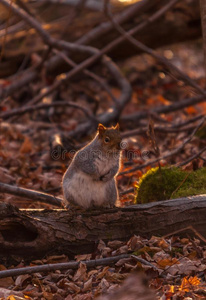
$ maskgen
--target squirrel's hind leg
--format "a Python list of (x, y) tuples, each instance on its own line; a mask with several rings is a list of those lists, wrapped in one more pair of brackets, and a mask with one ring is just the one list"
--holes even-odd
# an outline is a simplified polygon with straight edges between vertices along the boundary
[(115, 207), (115, 204), (118, 199), (118, 192), (115, 179), (113, 178), (108, 184), (106, 190), (106, 196), (107, 198), (104, 207), (108, 207), (111, 208)]

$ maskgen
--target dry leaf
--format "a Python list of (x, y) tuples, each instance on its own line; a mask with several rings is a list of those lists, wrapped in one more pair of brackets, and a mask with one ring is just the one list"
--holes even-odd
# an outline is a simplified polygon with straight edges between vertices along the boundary
[(75, 284), (72, 282), (67, 282), (66, 284), (65, 282), (65, 286), (69, 289), (68, 290), (72, 292), (79, 293), (81, 289), (79, 288), (81, 287), (79, 287)]
[(90, 288), (91, 290), (92, 286), (92, 279), (93, 281), (92, 276), (89, 280), (84, 283), (84, 288), (83, 286), (82, 292), (86, 292), (89, 291)]
[(196, 276), (192, 277), (184, 277), (182, 280), (181, 285), (179, 289), (185, 291), (185, 292), (189, 292), (193, 287), (194, 289), (194, 286), (199, 286), (201, 282), (201, 280)]
[(20, 149), (20, 153), (22, 154), (29, 153), (33, 151), (34, 147), (30, 139), (26, 136), (22, 145)]
[(81, 262), (79, 265), (79, 267), (73, 278), (74, 281), (82, 281), (87, 279), (87, 269), (86, 264), (85, 264)]
[(31, 275), (25, 274), (24, 275), (20, 275), (16, 278), (15, 283), (16, 286), (23, 287), (31, 280)]

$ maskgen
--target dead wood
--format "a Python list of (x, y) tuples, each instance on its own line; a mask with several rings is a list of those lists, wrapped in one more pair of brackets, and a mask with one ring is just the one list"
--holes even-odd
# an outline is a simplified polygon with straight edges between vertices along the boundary
[(185, 138), (183, 142), (179, 147), (175, 148), (167, 153), (159, 157), (158, 157), (151, 161), (149, 161), (144, 164), (133, 167), (128, 170), (119, 173), (119, 175), (121, 175), (131, 173), (136, 172), (134, 171), (140, 170), (148, 166), (154, 165), (153, 164), (158, 162), (163, 159), (167, 159), (169, 157), (176, 155), (181, 152), (182, 149), (184, 149), (185, 145), (189, 143), (191, 141), (195, 134), (205, 121), (205, 117), (204, 116), (200, 122), (199, 122), (190, 135), (186, 138)]
[[(128, 258), (131, 256), (128, 254), (124, 254), (120, 255), (111, 257), (92, 260), (82, 261), (74, 261), (63, 263), (48, 264), (37, 266), (25, 267), (17, 268), (1, 271), (0, 272), (0, 278), (3, 278), (12, 276), (16, 276), (24, 274), (31, 274), (39, 272), (49, 272), (57, 270), (59, 270), (78, 269), (80, 263), (84, 263), (88, 268), (93, 268), (97, 266), (105, 266), (112, 265), (119, 261), (121, 259)], [(142, 260), (140, 259), (143, 264)], [(147, 263), (149, 262), (144, 261)]]
[(29, 199), (27, 200), (32, 202), (36, 201), (53, 205), (59, 207), (64, 207), (63, 202), (63, 200), (54, 196), (44, 193), (32, 190), (19, 187), (7, 184), (0, 182), (0, 193), (6, 193), (14, 195), (18, 197), (21, 197)]
[[(147, 45), (152, 48), (162, 47), (161, 46), (197, 38), (201, 36), (201, 21), (199, 7), (199, 2), (194, 0), (193, 1), (183, 0), (178, 4), (169, 12), (152, 24), (144, 28), (134, 36), (142, 43)], [(67, 17), (62, 21), (57, 20), (44, 26), (49, 28), (50, 35), (60, 38), (64, 31), (64, 37), (69, 41), (76, 41), (80, 44), (88, 44), (96, 48), (101, 49), (106, 45), (119, 36), (116, 30), (107, 22), (105, 17), (102, 12), (94, 12), (88, 11), (76, 19), (73, 23), (67, 26)], [(44, 44), (33, 30), (20, 30), (16, 36), (14, 32), (7, 36), (5, 48), (4, 61), (0, 66), (1, 72), (0, 76), (8, 76), (9, 69), (14, 74), (14, 62), (17, 69), (23, 58), (27, 53), (34, 52), (42, 52), (44, 49)], [(141, 6), (137, 14), (134, 9), (133, 13), (120, 15), (117, 19), (118, 23), (120, 20), (126, 30), (133, 28), (140, 23), (144, 19), (148, 19), (149, 16), (160, 8), (164, 1), (155, 1), (140, 1), (143, 2), (151, 2), (144, 5), (140, 2)], [(124, 41), (117, 47), (110, 50), (109, 56), (116, 60), (125, 58), (142, 52), (141, 48), (138, 52), (135, 47), (130, 45), (128, 41)], [(72, 57), (77, 63), (86, 58), (84, 53), (74, 53)], [(65, 14), (68, 13), (69, 5), (65, 8), (59, 4), (56, 10), (64, 8)], [(55, 64), (48, 64), (49, 72), (55, 71)], [(62, 71), (69, 68), (61, 60)], [(4, 66), (12, 58), (10, 66), (7, 65), (7, 71)], [(122, 13), (125, 10), (122, 5)], [(2, 74), (5, 69), (6, 75)], [(21, 45), (21, 48), (14, 45)], [(98, 26), (101, 29), (97, 30)], [(58, 69), (59, 70), (59, 62)]]
[(144, 236), (149, 238), (153, 235), (165, 235), (178, 230), (182, 230), (184, 235), (184, 228), (191, 226), (202, 236), (206, 238), (206, 195), (196, 196), (132, 206), (123, 208), (118, 208), (103, 210), (81, 211), (53, 210), (20, 210), (6, 203), (1, 203), (0, 208), (0, 246), (1, 250), (0, 257), (9, 259), (12, 256), (23, 258), (28, 260), (50, 254), (55, 253), (63, 253), (72, 257), (76, 254), (89, 253), (93, 252), (96, 248), (99, 240), (109, 241), (110, 240), (128, 240), (133, 234)]

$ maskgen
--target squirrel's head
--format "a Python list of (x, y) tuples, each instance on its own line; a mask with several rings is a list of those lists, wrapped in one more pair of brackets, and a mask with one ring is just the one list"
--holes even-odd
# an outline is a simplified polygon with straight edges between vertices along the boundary
[(102, 145), (105, 150), (112, 151), (117, 151), (121, 150), (121, 137), (119, 129), (119, 124), (118, 124), (114, 127), (112, 127), (108, 128), (99, 123), (98, 128), (98, 136), (101, 141)]

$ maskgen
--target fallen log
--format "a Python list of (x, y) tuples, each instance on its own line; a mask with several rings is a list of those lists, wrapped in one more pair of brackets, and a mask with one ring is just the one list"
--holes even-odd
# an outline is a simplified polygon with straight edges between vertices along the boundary
[(153, 235), (163, 236), (176, 231), (182, 231), (185, 235), (184, 229), (192, 226), (199, 235), (206, 238), (206, 195), (200, 195), (183, 198), (126, 207), (120, 208), (85, 211), (49, 210), (21, 210), (9, 204), (4, 203), (0, 203), (0, 259), (5, 261), (5, 256), (8, 261), (11, 256), (28, 260), (53, 254), (65, 254), (72, 258), (75, 254), (89, 253), (94, 252), (99, 240), (109, 241), (110, 240), (127, 240), (135, 234), (149, 238)]

